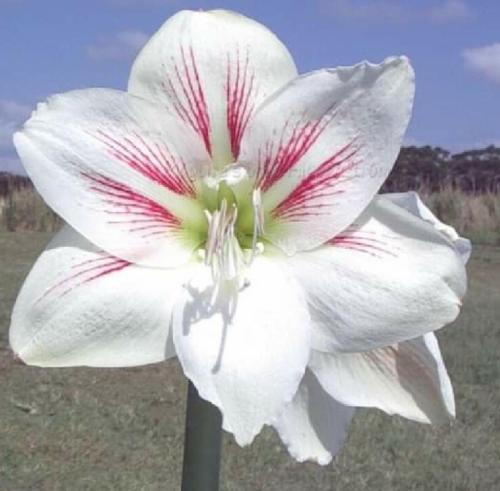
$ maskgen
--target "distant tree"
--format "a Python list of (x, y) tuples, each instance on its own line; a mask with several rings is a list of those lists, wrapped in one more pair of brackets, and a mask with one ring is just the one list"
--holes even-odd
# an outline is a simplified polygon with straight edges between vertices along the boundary
[(500, 192), (500, 148), (493, 146), (489, 146), (483, 149), (476, 149), (463, 152), (453, 155), (443, 148), (430, 146), (418, 147), (412, 146), (402, 148), (396, 163), (385, 184), (383, 190), (388, 191), (399, 191), (414, 190), (424, 187), (430, 191), (435, 191), (444, 185), (448, 185), (466, 192), (475, 193), (490, 191), (496, 193)]
[(12, 191), (32, 187), (32, 183), (28, 177), (8, 173), (8, 172), (0, 172), (0, 197), (4, 197), (10, 194)]

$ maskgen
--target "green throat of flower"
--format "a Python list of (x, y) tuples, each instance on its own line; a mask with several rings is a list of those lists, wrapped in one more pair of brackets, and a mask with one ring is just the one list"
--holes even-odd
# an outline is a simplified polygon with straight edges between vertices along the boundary
[[(204, 210), (208, 225), (205, 243), (200, 252), (206, 265), (211, 268), (213, 278), (215, 282), (239, 278), (241, 272), (252, 263), (256, 255), (263, 251), (264, 245), (260, 239), (264, 231), (264, 215), (262, 207), (261, 194), (259, 189), (248, 190), (248, 178), (244, 168), (233, 165), (229, 166), (227, 170), (218, 176), (205, 179), (205, 183), (212, 191), (215, 206), (208, 207)], [(240, 191), (235, 193), (235, 187)]]

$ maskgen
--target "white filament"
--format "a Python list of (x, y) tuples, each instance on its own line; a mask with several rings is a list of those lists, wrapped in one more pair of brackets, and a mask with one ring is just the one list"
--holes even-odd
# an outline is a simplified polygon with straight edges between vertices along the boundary
[(228, 207), (227, 200), (223, 199), (219, 209), (211, 213), (207, 209), (205, 212), (209, 223), (205, 254), (205, 263), (211, 267), (214, 280), (218, 281), (222, 279), (226, 280), (230, 280), (234, 278), (238, 275), (242, 255), (241, 250), (235, 235), (235, 225), (237, 218), (237, 208), (234, 204)]
[(219, 209), (212, 212), (204, 210), (208, 221), (208, 230), (204, 258), (205, 264), (211, 268), (212, 276), (216, 284), (222, 280), (231, 280), (239, 276), (242, 268), (250, 265), (261, 248), (261, 244), (257, 242), (258, 236), (264, 233), (264, 217), (260, 189), (253, 190), (252, 201), (254, 218), (252, 242), (249, 261), (245, 261), (244, 255), (235, 234), (235, 227), (238, 216), (238, 210), (235, 204), (228, 205), (226, 199), (222, 200)]
[(261, 192), (259, 188), (258, 188), (253, 191), (252, 198), (252, 203), (254, 214), (254, 222), (251, 254), (249, 264), (253, 261), (258, 250), (257, 240), (259, 236), (264, 234), (264, 214), (262, 205)]

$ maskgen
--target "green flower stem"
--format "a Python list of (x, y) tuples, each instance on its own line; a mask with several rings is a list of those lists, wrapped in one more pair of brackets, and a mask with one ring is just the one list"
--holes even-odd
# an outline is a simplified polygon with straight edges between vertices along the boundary
[(182, 491), (218, 491), (219, 485), (220, 463), (222, 432), (221, 428), (222, 422), (222, 416), (220, 412), (215, 406), (201, 398), (192, 382), (189, 381), (187, 402), (185, 440), (182, 485)]

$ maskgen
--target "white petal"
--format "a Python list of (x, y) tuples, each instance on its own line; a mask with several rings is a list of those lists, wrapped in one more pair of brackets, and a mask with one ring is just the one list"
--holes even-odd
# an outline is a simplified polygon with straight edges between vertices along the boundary
[(382, 194), (382, 196), (397, 205), (404, 208), (411, 213), (433, 224), (435, 228), (447, 236), (454, 244), (461, 256), (465, 265), (468, 261), (471, 253), (471, 244), (470, 240), (459, 236), (455, 229), (451, 226), (444, 223), (437, 218), (432, 212), (422, 201), (416, 192), (410, 191), (411, 192), (393, 193)]
[(396, 159), (411, 112), (414, 90), (414, 74), (407, 58), (390, 58), (380, 65), (364, 63), (351, 67), (317, 71), (296, 78), (262, 104), (251, 122), (243, 140), (240, 159), (249, 169), (249, 174), (255, 176), (256, 184), (263, 192), (263, 204), (268, 216), (266, 231), (268, 237), (288, 253), (315, 248), (350, 225), (370, 202), (388, 175)]
[(134, 63), (129, 82), (129, 91), (151, 100), (161, 102), (196, 131), (217, 165), (221, 166), (237, 159), (242, 135), (256, 106), (297, 74), (293, 60), (284, 45), (264, 26), (239, 14), (221, 10), (204, 12), (182, 11), (170, 18), (145, 46)]
[(88, 89), (54, 96), (40, 106), (21, 131), (15, 135), (16, 148), (30, 177), (46, 202), (71, 225), (89, 240), (113, 255), (135, 262), (151, 265), (172, 266), (187, 258), (199, 241), (199, 237), (185, 234), (185, 227), (201, 229), (206, 226), (202, 210), (195, 200), (195, 181), (207, 164), (209, 157), (193, 133), (167, 114), (148, 102), (123, 92), (104, 89)]
[(301, 253), (282, 260), (282, 264), (292, 270), (306, 292), (314, 324), (313, 347), (326, 351), (347, 352), (369, 350), (413, 338), (439, 328), (455, 319), (458, 314), (466, 287), (466, 273), (460, 257), (452, 243), (431, 225), (385, 199), (377, 198), (358, 219), (355, 225), (333, 239), (329, 244), (314, 251)]
[(181, 286), (186, 274), (185, 270), (162, 270), (136, 266), (98, 250), (72, 229), (66, 226), (52, 241), (37, 261), (21, 289), (13, 311), (10, 332), (10, 344), (15, 353), (29, 365), (58, 367), (83, 365), (105, 367), (134, 366), (162, 361), (175, 355), (170, 328), (172, 306), (176, 296), (181, 292)]
[(328, 395), (318, 382), (313, 374), (308, 369), (293, 400), (285, 409), (277, 421), (273, 424), (290, 453), (299, 462), (311, 460), (323, 465), (330, 463), (332, 459), (341, 448), (347, 435), (347, 429), (356, 408), (343, 405)]
[(310, 351), (310, 329), (309, 316), (302, 291), (293, 279), (284, 274), (268, 258), (258, 257), (248, 271), (248, 284), (237, 292), (229, 281), (222, 285), (216, 295), (207, 267), (199, 271), (187, 285), (183, 301), (174, 310), (174, 340), (177, 354), (187, 377), (195, 384), (201, 396), (221, 409), (224, 419), (224, 428), (232, 432), (240, 445), (249, 444), (264, 424), (269, 424), (287, 402), (291, 401), (304, 374)]
[(313, 352), (310, 367), (324, 388), (332, 397), (345, 404), (363, 407), (376, 407), (390, 414), (397, 414), (410, 419), (426, 423), (443, 423), (455, 416), (455, 408), (453, 390), (441, 355), (436, 337), (432, 332), (422, 337), (375, 350), (365, 352), (334, 354)]

